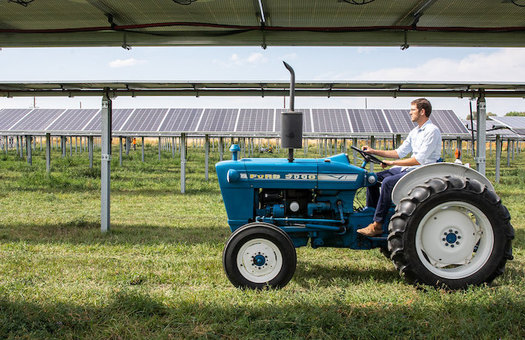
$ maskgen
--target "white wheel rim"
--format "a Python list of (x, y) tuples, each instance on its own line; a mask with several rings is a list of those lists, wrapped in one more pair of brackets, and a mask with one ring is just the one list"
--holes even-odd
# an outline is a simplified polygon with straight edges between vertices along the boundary
[(282, 254), (278, 247), (272, 242), (266, 239), (258, 238), (247, 242), (242, 246), (237, 255), (236, 262), (240, 274), (248, 280), (255, 283), (263, 283), (268, 282), (275, 278), (281, 270), (283, 263)]
[(494, 243), (494, 236), (491, 224), (485, 214), (472, 204), (459, 201), (454, 201), (441, 204), (430, 210), (420, 222), (416, 234), (416, 250), (419, 258), (425, 267), (433, 273), (443, 278), (450, 279), (459, 279), (467, 277), (475, 273), (484, 266), (491, 255)]

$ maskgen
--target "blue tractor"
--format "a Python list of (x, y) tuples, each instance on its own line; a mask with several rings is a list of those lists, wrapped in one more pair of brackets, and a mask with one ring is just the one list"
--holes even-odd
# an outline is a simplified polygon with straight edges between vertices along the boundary
[(291, 280), (296, 268), (296, 248), (301, 246), (359, 249), (379, 248), (394, 264), (397, 269), (408, 281), (453, 289), (490, 282), (503, 272), (507, 260), (512, 258), (511, 241), (515, 234), (510, 222), (510, 215), (488, 180), (481, 174), (465, 166), (447, 163), (438, 163), (421, 167), (408, 173), (397, 184), (392, 194), (393, 205), (387, 218), (383, 234), (377, 237), (362, 236), (355, 231), (366, 226), (373, 220), (374, 207), (364, 207), (355, 203), (357, 190), (377, 184), (377, 175), (366, 170), (367, 162), (380, 163), (379, 159), (355, 147), (364, 159), (361, 167), (352, 165), (346, 154), (318, 159), (293, 159), (293, 149), (302, 147), (302, 114), (293, 110), (293, 70), (287, 66), (292, 74), (291, 91), (291, 110), (282, 114), (281, 140), (283, 147), (289, 149), (289, 159), (263, 158), (238, 159), (239, 147), (232, 144), (232, 160), (216, 163), (216, 170), (232, 234), (223, 251), (223, 264), (227, 277), (237, 287), (254, 289), (283, 287)]

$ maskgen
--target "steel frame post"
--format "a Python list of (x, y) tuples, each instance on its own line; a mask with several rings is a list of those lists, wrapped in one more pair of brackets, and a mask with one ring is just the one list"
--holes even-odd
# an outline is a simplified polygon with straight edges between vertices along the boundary
[(94, 145), (93, 136), (89, 136), (88, 139), (88, 148), (89, 162), (89, 166), (91, 170), (93, 167), (93, 149)]
[[(376, 145), (376, 141), (375, 136), (371, 136), (370, 139), (370, 147), (373, 149), (375, 149)], [(374, 163), (370, 162), (370, 172), (374, 172)]]
[(507, 139), (507, 167), (511, 166), (510, 165), (510, 150), (511, 152), (510, 143), (511, 143), (510, 139)]
[(485, 97), (483, 91), (478, 98), (477, 103), (477, 124), (476, 139), (477, 143), (476, 154), (476, 163), (477, 171), (484, 175), (486, 171), (486, 104)]
[(123, 144), (122, 137), (119, 137), (119, 165), (121, 168), (123, 164), (122, 160), (123, 152)]
[(205, 135), (205, 146), (204, 144), (205, 152), (205, 180), (208, 181), (209, 179), (209, 145), (210, 147), (209, 135)]
[(223, 161), (224, 149), (224, 141), (223, 137), (219, 137), (219, 151), (220, 161)]
[(162, 148), (161, 141), (161, 137), (158, 137), (158, 159), (160, 162), (161, 158), (161, 146)]
[(144, 155), (144, 147), (145, 149), (144, 143), (144, 139), (146, 138), (142, 137), (141, 138), (142, 146), (141, 144), (142, 153), (142, 162), (146, 161), (145, 160)]
[(501, 156), (502, 148), (502, 142), (500, 134), (496, 135), (496, 153), (495, 172), (495, 182), (499, 184), (500, 178)]
[(110, 180), (111, 158), (111, 146), (112, 124), (112, 101), (109, 95), (109, 90), (106, 88), (106, 92), (102, 99), (101, 120), (102, 118), (101, 143), (101, 232), (105, 233), (110, 230)]
[(49, 175), (50, 174), (51, 168), (51, 137), (50, 133), (46, 133), (46, 171)]
[(27, 159), (27, 163), (30, 165), (32, 165), (32, 147), (31, 136), (27, 135), (29, 136), (26, 136), (26, 145), (27, 151), (26, 149)]
[(180, 146), (181, 148), (181, 193), (184, 194), (186, 190), (185, 181), (186, 175), (185, 177), (186, 167), (186, 134), (182, 133), (181, 136)]

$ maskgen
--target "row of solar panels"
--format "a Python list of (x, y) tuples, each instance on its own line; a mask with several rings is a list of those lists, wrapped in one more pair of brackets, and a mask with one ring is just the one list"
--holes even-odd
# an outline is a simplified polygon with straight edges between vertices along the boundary
[[(171, 132), (204, 133), (275, 133), (280, 131), (280, 113), (285, 109), (207, 109), (185, 108), (137, 108), (135, 109), (113, 109), (112, 130), (118, 133), (167, 133)], [(406, 134), (416, 125), (410, 121), (409, 110), (381, 109), (302, 109), (303, 115), (303, 132), (309, 133)], [(100, 109), (1, 109), (0, 114), (0, 134), (25, 132), (66, 134), (99, 132), (101, 128)], [(439, 127), (443, 134), (469, 134), (466, 128), (452, 110), (433, 110), (431, 120)]]
[[(491, 120), (486, 120), (486, 136), (493, 138), (497, 135), (499, 135), (503, 138), (523, 138), (525, 135), (525, 117), (491, 117)], [(471, 121), (463, 121), (463, 123), (469, 131), (471, 128)], [(477, 129), (477, 122), (473, 120), (474, 131), (478, 130)]]

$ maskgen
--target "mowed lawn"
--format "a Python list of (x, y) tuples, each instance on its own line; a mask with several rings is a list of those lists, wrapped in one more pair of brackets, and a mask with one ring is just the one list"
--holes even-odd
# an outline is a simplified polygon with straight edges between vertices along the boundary
[[(219, 159), (216, 150), (212, 154), (209, 182), (204, 181), (204, 152), (200, 149), (189, 148), (187, 194), (180, 194), (180, 155), (173, 158), (168, 150), (158, 162), (156, 146), (149, 146), (144, 164), (138, 149), (125, 158), (123, 166), (118, 166), (118, 149), (114, 149), (112, 165), (111, 231), (104, 235), (100, 231), (100, 153), (95, 153), (95, 168), (90, 171), (86, 152), (62, 159), (56, 150), (53, 155), (51, 176), (46, 175), (44, 153), (36, 149), (32, 168), (23, 160), (16, 159), (13, 151), (0, 157), (0, 338), (119, 339), (221, 338), (242, 339), (285, 338), (311, 339), (370, 338), (516, 339), (525, 337), (525, 157), (520, 153), (508, 168), (502, 159), (502, 179), (496, 190), (511, 213), (516, 235), (513, 246), (515, 260), (508, 262), (504, 275), (496, 279), (492, 285), (451, 292), (407, 284), (396, 271), (392, 263), (376, 250), (365, 251), (299, 248), (296, 275), (283, 290), (245, 291), (233, 288), (222, 270), (222, 250), (230, 233), (213, 165)], [(488, 159), (488, 179), (494, 180), (494, 159)], [(312, 147), (310, 156), (317, 157)]]

